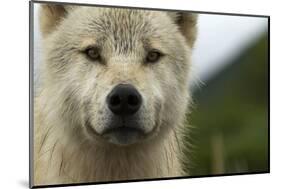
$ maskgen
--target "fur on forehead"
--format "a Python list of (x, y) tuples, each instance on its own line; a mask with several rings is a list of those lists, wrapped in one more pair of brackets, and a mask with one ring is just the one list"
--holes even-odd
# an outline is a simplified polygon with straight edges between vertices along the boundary
[[(112, 8), (87, 7), (83, 6), (56, 5), (49, 4), (41, 5), (40, 16), (40, 24), (41, 30), (43, 37), (47, 36), (51, 33), (56, 30), (59, 25), (69, 16), (73, 14), (78, 14), (80, 18), (82, 13), (84, 16), (96, 18), (99, 14), (99, 19), (103, 21), (103, 24), (107, 24), (107, 26), (118, 28), (122, 30), (122, 27), (118, 27), (121, 25), (124, 26), (134, 24), (139, 27), (134, 28), (136, 33), (140, 28), (144, 29), (143, 25), (147, 24), (143, 18), (152, 21), (153, 19), (156, 20), (155, 24), (157, 25), (157, 19), (167, 19), (164, 23), (169, 24), (169, 22), (177, 25), (181, 33), (185, 38), (189, 46), (192, 47), (196, 38), (197, 32), (197, 15), (193, 13), (174, 12), (166, 11), (160, 11), (140, 10), (134, 9)], [(83, 20), (74, 19), (73, 22), (83, 22)], [(163, 25), (162, 28), (166, 28)], [(112, 22), (115, 20), (116, 22)], [(95, 22), (95, 20), (92, 21)]]

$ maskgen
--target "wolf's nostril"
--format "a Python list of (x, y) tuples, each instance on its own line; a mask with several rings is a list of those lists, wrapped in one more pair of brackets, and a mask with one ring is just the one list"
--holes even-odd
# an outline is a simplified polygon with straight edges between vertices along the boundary
[(113, 95), (110, 99), (110, 103), (112, 106), (116, 106), (120, 104), (121, 102), (121, 100), (119, 96), (117, 95)]
[(138, 105), (139, 101), (138, 97), (135, 95), (129, 95), (128, 98), (128, 104), (132, 106), (134, 106)]
[(131, 115), (137, 112), (141, 106), (142, 100), (141, 96), (137, 90), (131, 85), (127, 84), (120, 84), (115, 87), (114, 88), (107, 97), (107, 101), (109, 109), (115, 114), (118, 115), (124, 116)]

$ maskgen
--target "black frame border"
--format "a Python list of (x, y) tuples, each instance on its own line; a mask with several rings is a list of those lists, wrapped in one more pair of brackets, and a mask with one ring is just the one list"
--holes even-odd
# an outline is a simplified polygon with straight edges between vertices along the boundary
[[(60, 187), (75, 186), (96, 185), (103, 184), (126, 183), (152, 181), (175, 180), (180, 179), (203, 178), (228, 176), (251, 175), (262, 174), (266, 174), (270, 173), (270, 16), (268, 15), (248, 14), (217, 12), (197, 11), (189, 10), (167, 9), (158, 8), (140, 7), (123, 6), (115, 5), (108, 5), (94, 4), (80, 3), (58, 2), (50, 1), (30, 0), (29, 3), (29, 188), (47, 188)], [(124, 180), (116, 181), (97, 182), (75, 183), (63, 184), (41, 185), (34, 185), (33, 180), (34, 176), (33, 165), (33, 150), (34, 148), (33, 143), (34, 135), (33, 137), (34, 115), (34, 77), (33, 79), (34, 71), (34, 3), (39, 4), (57, 4), (83, 6), (95, 7), (112, 8), (137, 9), (145, 10), (162, 11), (175, 11), (188, 12), (200, 14), (206, 14), (234, 16), (255, 17), (264, 18), (268, 18), (268, 46), (267, 50), (268, 62), (268, 90), (268, 107), (267, 105), (268, 111), (268, 170), (256, 172), (228, 173), (224, 174), (204, 175), (190, 176), (157, 178), (147, 179)]]

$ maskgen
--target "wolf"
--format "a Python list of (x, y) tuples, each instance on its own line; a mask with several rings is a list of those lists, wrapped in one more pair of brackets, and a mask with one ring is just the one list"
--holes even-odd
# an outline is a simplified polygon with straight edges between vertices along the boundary
[(183, 128), (191, 99), (188, 87), (192, 50), (196, 39), (197, 27), (197, 15), (193, 13), (168, 11), (82, 6), (73, 5), (41, 4), (40, 13), (40, 28), (43, 38), (43, 62), (40, 73), (41, 83), (34, 101), (34, 185), (45, 185), (114, 181), (185, 176), (181, 163), (183, 158)]

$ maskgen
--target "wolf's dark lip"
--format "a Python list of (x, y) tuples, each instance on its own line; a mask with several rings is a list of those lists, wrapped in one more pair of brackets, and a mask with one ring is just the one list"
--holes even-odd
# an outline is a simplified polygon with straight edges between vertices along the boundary
[(119, 133), (135, 133), (144, 134), (144, 131), (142, 129), (138, 128), (131, 127), (125, 126), (122, 126), (118, 127), (110, 128), (104, 131), (103, 134)]
[(118, 126), (120, 127), (114, 126), (116, 127), (112, 127), (105, 130), (102, 135), (106, 139), (111, 143), (121, 145), (130, 145), (137, 142), (141, 140), (145, 137), (145, 133), (143, 129), (130, 126)]

